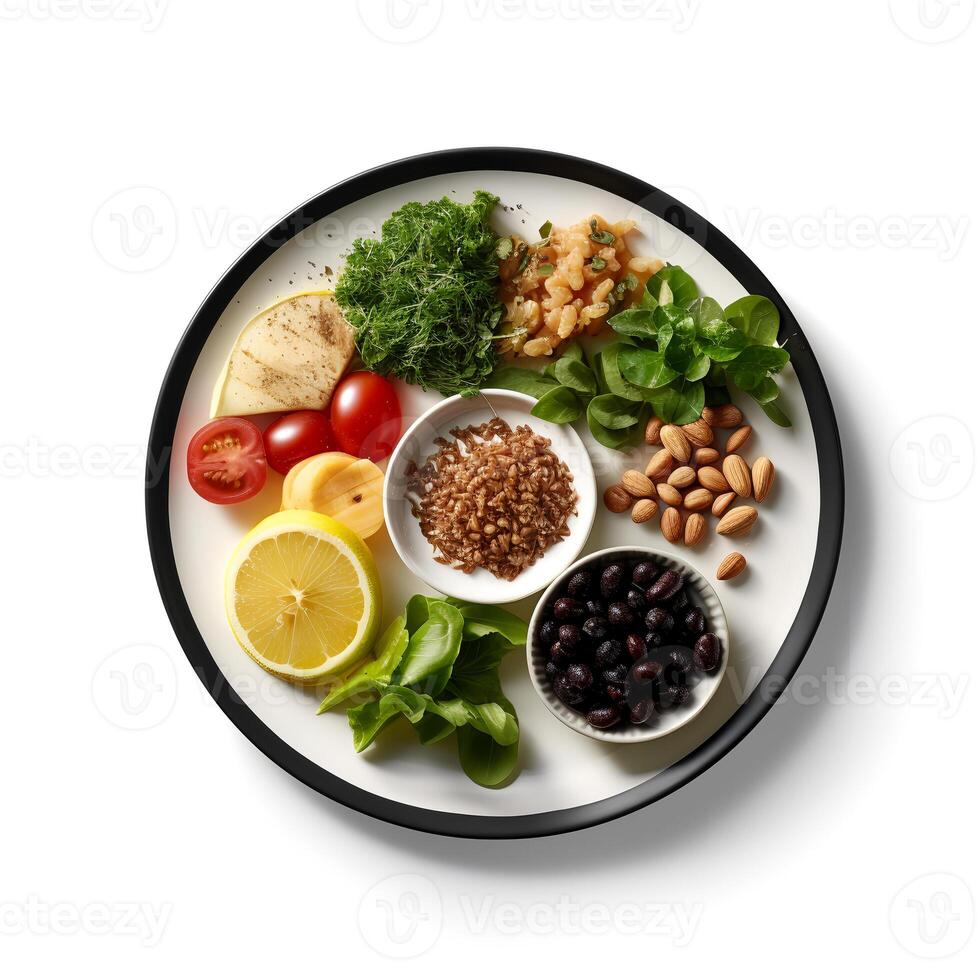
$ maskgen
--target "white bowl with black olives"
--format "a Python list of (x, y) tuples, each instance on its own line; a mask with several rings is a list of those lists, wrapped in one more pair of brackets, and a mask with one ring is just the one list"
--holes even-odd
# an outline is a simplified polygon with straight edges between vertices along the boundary
[(574, 730), (598, 740), (620, 743), (642, 742), (663, 737), (679, 729), (702, 710), (720, 686), (729, 662), (730, 633), (722, 604), (710, 582), (693, 567), (673, 556), (653, 549), (617, 547), (593, 553), (571, 565), (542, 595), (530, 620), (527, 652), (530, 675), (542, 700), (559, 720)]

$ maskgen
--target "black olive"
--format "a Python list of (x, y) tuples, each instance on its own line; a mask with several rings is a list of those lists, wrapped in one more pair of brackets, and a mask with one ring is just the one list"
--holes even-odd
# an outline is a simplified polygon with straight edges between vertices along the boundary
[(626, 696), (624, 684), (608, 684), (605, 689), (605, 693), (607, 698), (614, 703), (623, 702)]
[(673, 570), (667, 570), (659, 576), (647, 592), (647, 599), (652, 602), (664, 601), (673, 597), (682, 589), (683, 581), (679, 573)]
[(670, 613), (664, 609), (659, 607), (655, 607), (647, 612), (645, 618), (645, 623), (649, 631), (664, 634), (670, 633), (674, 626), (674, 620)]
[(617, 601), (610, 603), (607, 611), (607, 615), (609, 623), (614, 626), (624, 626), (633, 622), (634, 618), (632, 611), (626, 603)]
[(624, 566), (620, 564), (614, 564), (607, 567), (602, 573), (600, 580), (600, 591), (603, 597), (610, 599), (618, 595), (624, 583), (625, 575), (626, 575)]
[(557, 663), (567, 659), (568, 654), (559, 641), (557, 641), (552, 644), (549, 651), (551, 660)]
[(580, 690), (584, 690), (590, 687), (593, 682), (593, 675), (591, 670), (586, 664), (580, 663), (575, 663), (568, 667), (565, 675), (568, 683), (572, 686)]
[(671, 704), (677, 706), (687, 704), (691, 698), (691, 692), (686, 686), (676, 685), (668, 688), (666, 692), (666, 700)]
[(597, 728), (604, 729), (612, 727), (621, 720), (621, 713), (619, 708), (610, 705), (593, 708), (586, 716), (588, 723)]
[(539, 629), (539, 638), (542, 644), (550, 647), (558, 638), (558, 624), (553, 620), (546, 620)]
[(644, 639), (648, 651), (652, 651), (664, 645), (664, 638), (662, 634), (654, 632), (647, 632)]
[(559, 643), (564, 650), (573, 651), (578, 647), (581, 641), (581, 631), (578, 626), (571, 624), (564, 624), (559, 627)]
[(621, 644), (615, 640), (606, 640), (600, 644), (596, 650), (595, 657), (595, 661), (598, 666), (605, 668), (611, 668), (616, 666), (623, 656), (623, 649)]
[(628, 670), (625, 664), (618, 664), (614, 667), (603, 670), (602, 677), (606, 684), (622, 684), (626, 679)]
[(592, 580), (590, 573), (586, 571), (579, 571), (572, 576), (567, 585), (567, 592), (569, 596), (583, 598), (590, 592)]
[(559, 674), (555, 679), (553, 683), (553, 691), (558, 698), (570, 707), (574, 707), (583, 703), (586, 697), (586, 693), (570, 684), (565, 675)]
[(645, 656), (647, 652), (647, 647), (643, 637), (635, 633), (631, 633), (626, 638), (626, 649), (627, 653), (632, 660), (636, 661)]
[(562, 597), (555, 602), (553, 609), (555, 619), (561, 621), (569, 621), (575, 619), (580, 618), (584, 610), (582, 606), (573, 599), (569, 597)]
[(604, 618), (597, 617), (591, 617), (584, 622), (582, 629), (586, 636), (595, 641), (600, 642), (608, 637), (609, 633), (609, 624)]
[(641, 561), (635, 567), (632, 574), (632, 581), (640, 586), (647, 586), (653, 581), (657, 574), (657, 567), (653, 562), (647, 561)]
[(681, 613), (690, 605), (690, 602), (686, 592), (681, 592), (672, 600), (671, 607), (674, 612)]
[(705, 626), (705, 617), (703, 611), (697, 607), (692, 607), (685, 612), (684, 617), (684, 625), (686, 630), (691, 634), (695, 636), (699, 636), (704, 632)]
[(652, 683), (658, 681), (663, 672), (663, 666), (659, 661), (651, 660), (639, 661), (634, 665), (631, 671), (631, 677), (639, 683)]
[(682, 671), (686, 672), (691, 670), (693, 662), (691, 653), (685, 649), (675, 649), (670, 652), (668, 659), (670, 664)]
[(549, 679), (553, 679), (558, 672), (558, 667), (554, 661), (549, 660), (545, 665), (544, 670), (546, 675)]
[(711, 672), (717, 669), (721, 660), (720, 644), (716, 635), (712, 633), (706, 633), (699, 637), (695, 644), (693, 658), (695, 664), (701, 671)]

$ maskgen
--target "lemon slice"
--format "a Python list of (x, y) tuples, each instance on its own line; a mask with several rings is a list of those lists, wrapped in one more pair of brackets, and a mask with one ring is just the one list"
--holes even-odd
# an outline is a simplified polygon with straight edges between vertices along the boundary
[(265, 670), (292, 681), (313, 684), (342, 671), (370, 652), (378, 631), (380, 615), (380, 583), (373, 557), (361, 539), (345, 525), (321, 514), (290, 509), (268, 517), (248, 533), (239, 544), (227, 567), (225, 585), (226, 612), (232, 631), (243, 650)]

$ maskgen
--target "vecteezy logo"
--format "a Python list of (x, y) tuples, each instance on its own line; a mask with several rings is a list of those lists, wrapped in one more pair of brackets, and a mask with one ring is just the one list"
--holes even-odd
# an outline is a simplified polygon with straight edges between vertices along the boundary
[(417, 42), (429, 36), (439, 24), (443, 11), (443, 0), (358, 0), (358, 7), (361, 19), (368, 30), (380, 39), (392, 43), (400, 44)]
[(961, 421), (949, 416), (931, 416), (919, 420), (907, 427), (893, 443), (890, 456), (890, 464), (895, 481), (910, 495), (922, 500), (935, 501), (951, 499), (963, 491), (969, 483), (974, 471), (974, 448), (971, 433)]
[(889, 8), (894, 23), (908, 37), (919, 42), (933, 44), (946, 42), (961, 36), (970, 25), (974, 14), (975, 0), (889, 0)]
[(438, 939), (442, 928), (442, 906), (441, 897), (434, 883), (424, 876), (413, 874), (401, 874), (384, 879), (367, 891), (361, 900), (358, 912), (358, 925), (364, 939), (375, 951), (390, 958), (405, 959), (421, 955), (430, 949)]
[(974, 924), (974, 903), (969, 887), (960, 877), (948, 873), (935, 873), (922, 876), (906, 884), (893, 899), (889, 912), (889, 920), (892, 932), (899, 944), (910, 953), (922, 958), (935, 959), (951, 956), (959, 952), (971, 938)]
[(144, 730), (158, 725), (170, 715), (176, 699), (177, 678), (172, 660), (163, 649), (149, 644), (137, 644), (117, 650), (102, 661), (95, 673), (92, 684), (92, 697), (97, 710), (112, 724), (128, 730)]
[(146, 272), (157, 268), (169, 259), (176, 245), (177, 231), (177, 215), (172, 201), (163, 191), (152, 187), (132, 187), (117, 193), (104, 202), (95, 214), (92, 224), (92, 240), (97, 251), (108, 264), (124, 272)]

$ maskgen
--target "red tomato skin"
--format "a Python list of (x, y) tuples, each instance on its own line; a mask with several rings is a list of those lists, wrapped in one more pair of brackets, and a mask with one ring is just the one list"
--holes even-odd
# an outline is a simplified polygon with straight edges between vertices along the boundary
[(400, 405), (393, 385), (381, 376), (368, 371), (359, 371), (346, 376), (337, 387), (330, 404), (330, 420), (339, 448), (348, 454), (378, 462), (391, 454), (401, 434), (403, 420)]
[[(212, 503), (224, 505), (235, 504), (252, 498), (263, 489), (267, 476), (267, 467), (261, 430), (252, 422), (243, 418), (223, 417), (211, 421), (196, 432), (188, 444), (187, 457), (187, 475), (192, 488), (204, 499)], [(234, 442), (230, 447), (213, 449), (206, 453), (203, 447), (217, 438), (230, 436)], [(215, 472), (228, 473), (227, 483), (210, 478), (206, 474)], [(240, 480), (241, 485), (236, 488), (233, 483)]]
[(329, 419), (325, 412), (313, 410), (301, 410), (284, 415), (270, 424), (264, 435), (265, 452), (269, 466), (282, 475), (286, 475), (291, 467), (312, 456), (332, 450), (336, 444)]

